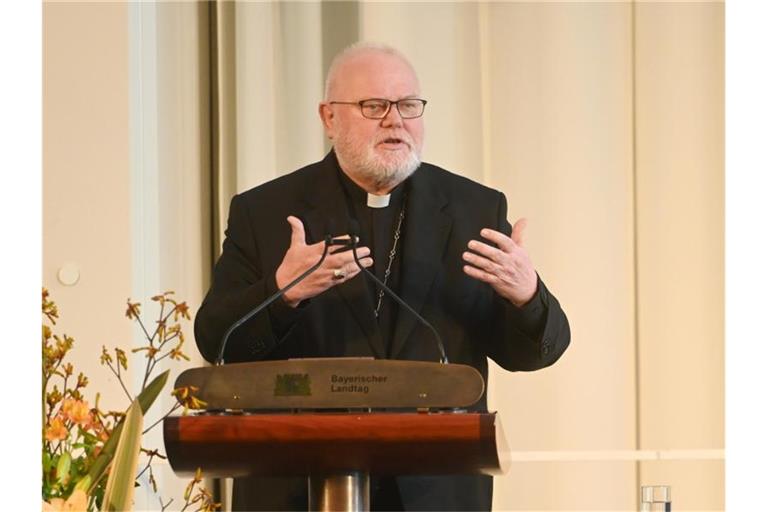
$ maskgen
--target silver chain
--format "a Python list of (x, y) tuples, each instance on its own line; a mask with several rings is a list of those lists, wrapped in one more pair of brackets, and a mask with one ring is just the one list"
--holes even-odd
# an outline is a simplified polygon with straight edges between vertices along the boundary
[[(400, 212), (397, 226), (394, 233), (394, 238), (392, 248), (389, 254), (389, 259), (388, 264), (385, 270), (383, 282), (386, 285), (391, 273), (391, 270), (396, 253), (397, 245), (401, 235), (401, 228), (404, 217), (405, 207), (405, 197), (403, 200), (403, 206)], [(378, 318), (382, 304), (384, 293), (383, 289), (379, 289), (377, 297), (377, 304), (374, 313), (376, 318)]]

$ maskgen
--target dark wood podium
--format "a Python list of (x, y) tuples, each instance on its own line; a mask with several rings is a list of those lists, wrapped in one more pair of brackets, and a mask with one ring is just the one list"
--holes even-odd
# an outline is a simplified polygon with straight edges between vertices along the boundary
[[(349, 407), (349, 400), (360, 401), (360, 395), (387, 395), (381, 390), (372, 390), (373, 384), (391, 382), (396, 392), (400, 381), (420, 401), (425, 393), (419, 382), (406, 382), (415, 365), (418, 374), (423, 376), (433, 363), (423, 363), (345, 359), (266, 363), (249, 363), (231, 371), (230, 378), (239, 371), (256, 372), (260, 378), (274, 370), (275, 377), (285, 383), (285, 374), (312, 382), (309, 392), (304, 384), (288, 386), (296, 392), (287, 396), (313, 403), (323, 403), (325, 377), (315, 364), (327, 369), (338, 363), (328, 382), (348, 376), (346, 382), (368, 380), (368, 391), (337, 399), (336, 407), (310, 411), (306, 406), (288, 411), (268, 411), (261, 408), (209, 411), (201, 414), (166, 418), (164, 426), (165, 448), (172, 467), (177, 474), (193, 474), (199, 466), (207, 477), (273, 476), (308, 476), (309, 510), (369, 510), (369, 475), (436, 474), (499, 474), (507, 467), (500, 454), (507, 452), (499, 419), (495, 413), (466, 412), (454, 404), (447, 408), (431, 405), (409, 412), (376, 412), (376, 404), (372, 403), (363, 408)], [(210, 403), (223, 403), (220, 398), (202, 389), (221, 389), (213, 382), (226, 367), (191, 370), (203, 399)], [(275, 396), (280, 396), (280, 385), (269, 386), (269, 397), (264, 398), (273, 408)], [(439, 387), (441, 378), (431, 374), (424, 386)], [(182, 374), (177, 381), (177, 387), (189, 382), (190, 376)], [(227, 399), (245, 392), (229, 389)], [(433, 370), (441, 372), (454, 365), (438, 365)], [(407, 404), (412, 400), (406, 395), (399, 400)], [(452, 402), (442, 397), (441, 403)]]

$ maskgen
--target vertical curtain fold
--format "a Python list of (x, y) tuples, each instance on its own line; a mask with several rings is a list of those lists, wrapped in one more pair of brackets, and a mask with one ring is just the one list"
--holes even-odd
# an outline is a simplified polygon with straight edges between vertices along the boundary
[(235, 26), (235, 2), (216, 1), (209, 4), (210, 47), (211, 135), (212, 215), (212, 251), (214, 262), (220, 254), (226, 225), (229, 200), (236, 192), (237, 162), (237, 120)]
[(229, 202), (233, 195), (318, 159), (329, 149), (317, 116), (317, 104), (323, 97), (325, 71), (334, 55), (359, 38), (359, 2), (295, 3), (291, 2), (219, 2), (210, 3), (211, 51), (211, 127), (213, 202), (213, 255), (218, 258), (226, 225)]

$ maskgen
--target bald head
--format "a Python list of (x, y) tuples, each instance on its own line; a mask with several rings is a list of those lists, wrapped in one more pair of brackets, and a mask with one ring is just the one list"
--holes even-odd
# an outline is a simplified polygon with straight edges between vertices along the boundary
[(372, 57), (379, 56), (392, 58), (401, 61), (409, 71), (418, 85), (418, 78), (413, 67), (405, 55), (393, 47), (383, 44), (367, 42), (359, 42), (349, 46), (336, 55), (330, 65), (327, 75), (325, 85), (325, 101), (330, 101), (338, 93), (339, 83), (345, 80), (346, 76), (362, 61), (368, 60)]

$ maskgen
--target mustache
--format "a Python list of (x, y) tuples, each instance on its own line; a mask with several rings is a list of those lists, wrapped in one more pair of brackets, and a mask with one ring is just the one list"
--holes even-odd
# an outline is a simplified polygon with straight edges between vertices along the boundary
[(399, 140), (405, 143), (412, 149), (414, 148), (414, 142), (410, 135), (406, 132), (390, 132), (392, 133), (383, 134), (375, 139), (374, 145), (393, 139)]

